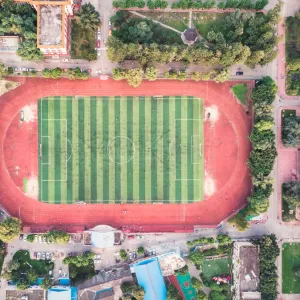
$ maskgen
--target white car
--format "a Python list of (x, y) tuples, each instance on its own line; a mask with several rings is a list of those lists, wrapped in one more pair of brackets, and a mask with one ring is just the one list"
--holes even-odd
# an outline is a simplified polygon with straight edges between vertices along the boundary
[(99, 260), (96, 260), (94, 261), (96, 264), (101, 263), (101, 262), (100, 258)]
[(38, 235), (35, 235), (34, 240), (34, 242), (37, 242), (38, 240)]
[(41, 257), (41, 253), (39, 251), (37, 254), (37, 259), (38, 261)]
[(40, 234), (38, 237), (39, 242), (42, 243), (43, 242), (42, 237)]
[(97, 35), (98, 40), (101, 40), (101, 32), (99, 31), (98, 30)]
[(28, 235), (24, 234), (23, 239), (23, 241), (27, 241), (27, 236)]
[(22, 68), (22, 71), (28, 71), (30, 69), (26, 68)]
[(101, 51), (100, 48), (97, 48), (97, 56), (100, 56), (101, 55)]
[(44, 261), (46, 258), (46, 254), (44, 253), (42, 253), (41, 257)]
[(46, 259), (49, 260), (51, 259), (50, 253), (48, 251), (46, 254)]
[(43, 236), (43, 242), (46, 243), (47, 241), (47, 240), (46, 236)]
[(108, 26), (109, 24), (109, 28), (110, 30), (112, 25), (110, 20), (109, 19)]

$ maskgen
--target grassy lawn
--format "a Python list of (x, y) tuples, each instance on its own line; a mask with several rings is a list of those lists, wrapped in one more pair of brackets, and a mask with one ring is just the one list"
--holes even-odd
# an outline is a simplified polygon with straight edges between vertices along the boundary
[[(77, 274), (76, 277), (72, 278), (71, 279), (72, 284), (76, 285), (92, 277), (96, 274), (95, 271), (94, 261), (92, 260), (91, 259), (89, 265), (85, 266), (77, 267), (76, 265), (72, 264), (69, 265), (69, 274), (71, 274), (74, 272), (78, 273)], [(71, 278), (71, 275), (70, 276)]]
[(296, 110), (282, 110), (281, 117), (282, 115), (282, 118), (293, 116), (296, 116)]
[(248, 88), (246, 84), (238, 84), (234, 86), (233, 85), (232, 90), (237, 99), (244, 105), (246, 104), (246, 95), (247, 97)]
[(169, 26), (182, 32), (186, 29), (188, 28), (188, 23), (189, 13), (183, 13), (163, 12), (143, 12), (142, 14), (154, 20), (156, 20), (164, 24)]
[(222, 32), (222, 25), (223, 19), (229, 14), (227, 13), (216, 13), (196, 12), (198, 13), (193, 12), (193, 23), (196, 28), (200, 34), (204, 37), (206, 37), (208, 33), (208, 32), (213, 30), (217, 32)]
[(97, 51), (95, 50), (97, 41), (96, 38), (96, 34), (93, 30), (89, 30), (83, 29), (77, 24), (75, 20), (71, 20), (71, 49), (70, 53), (72, 58), (78, 59), (82, 59), (93, 60), (97, 59)]
[(222, 259), (206, 260), (204, 261), (202, 265), (202, 271), (203, 275), (208, 282), (211, 282), (212, 277), (216, 276), (229, 275), (230, 273), (232, 261), (231, 258), (220, 258)]
[(14, 254), (13, 260), (14, 259), (18, 259), (20, 263), (20, 269), (19, 269), (21, 273), (25, 273), (32, 267), (39, 274), (37, 275), (43, 276), (47, 274), (49, 270), (53, 269), (53, 262), (48, 261), (44, 260), (37, 260), (31, 259), (28, 251), (20, 250)]
[[(300, 58), (300, 20), (291, 16), (286, 19), (286, 33), (285, 31), (286, 37), (286, 62), (288, 63), (292, 60)], [(286, 91), (288, 95), (300, 95), (300, 69), (296, 70), (287, 70)]]
[(294, 17), (288, 17), (286, 20), (286, 55), (287, 61), (289, 61), (294, 58), (298, 58), (300, 55), (300, 20)]
[(282, 199), (282, 218), (284, 222), (286, 222), (293, 217), (295, 221), (295, 210), (294, 213), (292, 214), (289, 213), (289, 208), (287, 202)]
[(300, 294), (300, 277), (296, 277), (293, 275), (293, 271), (296, 267), (300, 267), (300, 243), (285, 243), (282, 247), (282, 293), (285, 294)]

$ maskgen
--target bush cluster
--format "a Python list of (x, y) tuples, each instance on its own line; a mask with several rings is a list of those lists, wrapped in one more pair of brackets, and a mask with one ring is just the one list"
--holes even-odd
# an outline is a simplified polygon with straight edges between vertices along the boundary
[(260, 247), (259, 255), (260, 273), (259, 277), (260, 279), (259, 290), (261, 293), (261, 299), (276, 300), (278, 292), (277, 291), (278, 279), (276, 261), (277, 257), (279, 256), (280, 250), (278, 246), (276, 237), (273, 233), (272, 235), (268, 235), (259, 240), (255, 240), (252, 242)]
[(67, 257), (63, 259), (63, 264), (69, 265), (72, 264), (79, 268), (84, 266), (88, 266), (93, 259), (95, 255), (93, 252), (87, 252), (89, 253), (84, 253), (79, 255)]
[(119, 8), (123, 9), (135, 7), (141, 8), (145, 7), (145, 1), (141, 0), (116, 0), (114, 1), (113, 2), (113, 7), (115, 8)]
[(68, 79), (73, 80), (77, 79), (86, 80), (90, 77), (90, 75), (87, 71), (83, 70), (83, 71), (78, 67), (76, 68), (72, 68), (64, 70), (60, 69), (62, 68), (49, 69), (45, 68), (42, 72), (42, 76), (45, 78), (49, 78), (56, 79), (66, 76)]
[(151, 9), (155, 9), (159, 8), (164, 9), (168, 7), (168, 1), (166, 0), (148, 0), (147, 3), (148, 8)]
[(226, 0), (218, 2), (215, 0), (208, 0), (204, 1), (200, 0), (178, 0), (180, 1), (172, 3), (172, 8), (175, 9), (179, 8), (184, 9), (205, 9), (216, 8), (223, 9), (232, 8), (247, 9), (260, 10), (264, 8), (268, 3), (268, 0), (259, 0), (255, 1), (249, 0)]
[(186, 71), (179, 71), (171, 70), (164, 73), (164, 78), (169, 79), (173, 79), (182, 81), (186, 80), (187, 76), (187, 75)]
[(288, 116), (282, 119), (282, 142), (285, 147), (295, 148), (300, 146), (300, 117), (298, 116)]
[[(287, 182), (282, 184), (282, 200), (287, 203), (289, 211), (290, 210), (296, 211), (296, 207), (300, 205), (300, 182)], [(287, 222), (295, 220), (295, 213), (292, 214), (284, 214), (283, 213), (282, 218), (284, 222)]]

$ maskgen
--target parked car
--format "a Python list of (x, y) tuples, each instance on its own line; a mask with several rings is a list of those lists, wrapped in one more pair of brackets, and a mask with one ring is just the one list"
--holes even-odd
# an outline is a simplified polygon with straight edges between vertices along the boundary
[(99, 47), (97, 50), (97, 56), (100, 56), (101, 55), (101, 51)]
[(243, 75), (243, 72), (242, 71), (238, 71), (237, 70), (236, 75), (239, 76)]
[(137, 235), (137, 239), (142, 239), (145, 238), (141, 235)]
[(24, 68), (23, 66), (22, 70), (23, 72), (26, 71), (28, 72), (30, 70), (28, 68)]
[(27, 240), (27, 236), (28, 235), (24, 234), (23, 239), (23, 241), (26, 241)]
[(37, 252), (34, 252), (34, 259), (37, 259)]
[(152, 251), (152, 255), (156, 255), (156, 251), (153, 247)]
[(29, 67), (28, 71), (32, 72), (36, 70), (34, 68), (30, 68)]
[(43, 242), (46, 243), (47, 241), (47, 240), (46, 236), (41, 237), (43, 238)]
[(43, 242), (42, 237), (40, 234), (38, 237), (39, 242), (42, 243)]
[(34, 240), (34, 242), (37, 242), (38, 240), (38, 235), (35, 235)]
[(99, 30), (97, 33), (97, 38), (100, 42), (101, 38), (101, 32)]
[(133, 259), (136, 259), (137, 257), (137, 255), (135, 251), (133, 253)]
[(46, 255), (46, 259), (49, 260), (51, 259), (51, 256), (49, 252), (47, 252)]
[(101, 262), (100, 258), (99, 260), (94, 260), (94, 261), (96, 264), (101, 263)]
[(37, 252), (37, 259), (39, 260), (41, 257), (41, 253), (39, 252)]
[(129, 252), (129, 259), (132, 260), (133, 256), (132, 252)]
[(62, 273), (62, 269), (60, 267), (59, 271), (59, 275), (63, 274)]
[(46, 254), (44, 253), (42, 253), (41, 257), (44, 261), (46, 258)]
[(134, 235), (128, 235), (128, 239), (135, 239), (136, 236)]
[(95, 256), (95, 259), (100, 259), (101, 257), (101, 255), (99, 254)]
[(24, 235), (22, 234), (19, 235), (19, 240), (23, 240)]
[(112, 30), (110, 28), (109, 31), (109, 37), (112, 33)]
[(109, 28), (110, 30), (112, 25), (110, 20), (108, 22)]

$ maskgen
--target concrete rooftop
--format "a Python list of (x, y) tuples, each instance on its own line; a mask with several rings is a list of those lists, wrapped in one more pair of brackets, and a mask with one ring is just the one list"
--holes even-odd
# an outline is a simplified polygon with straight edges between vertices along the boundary
[(40, 5), (40, 13), (39, 36), (39, 44), (43, 46), (56, 46), (62, 44), (62, 26), (63, 22), (62, 18), (63, 6), (61, 5)]

